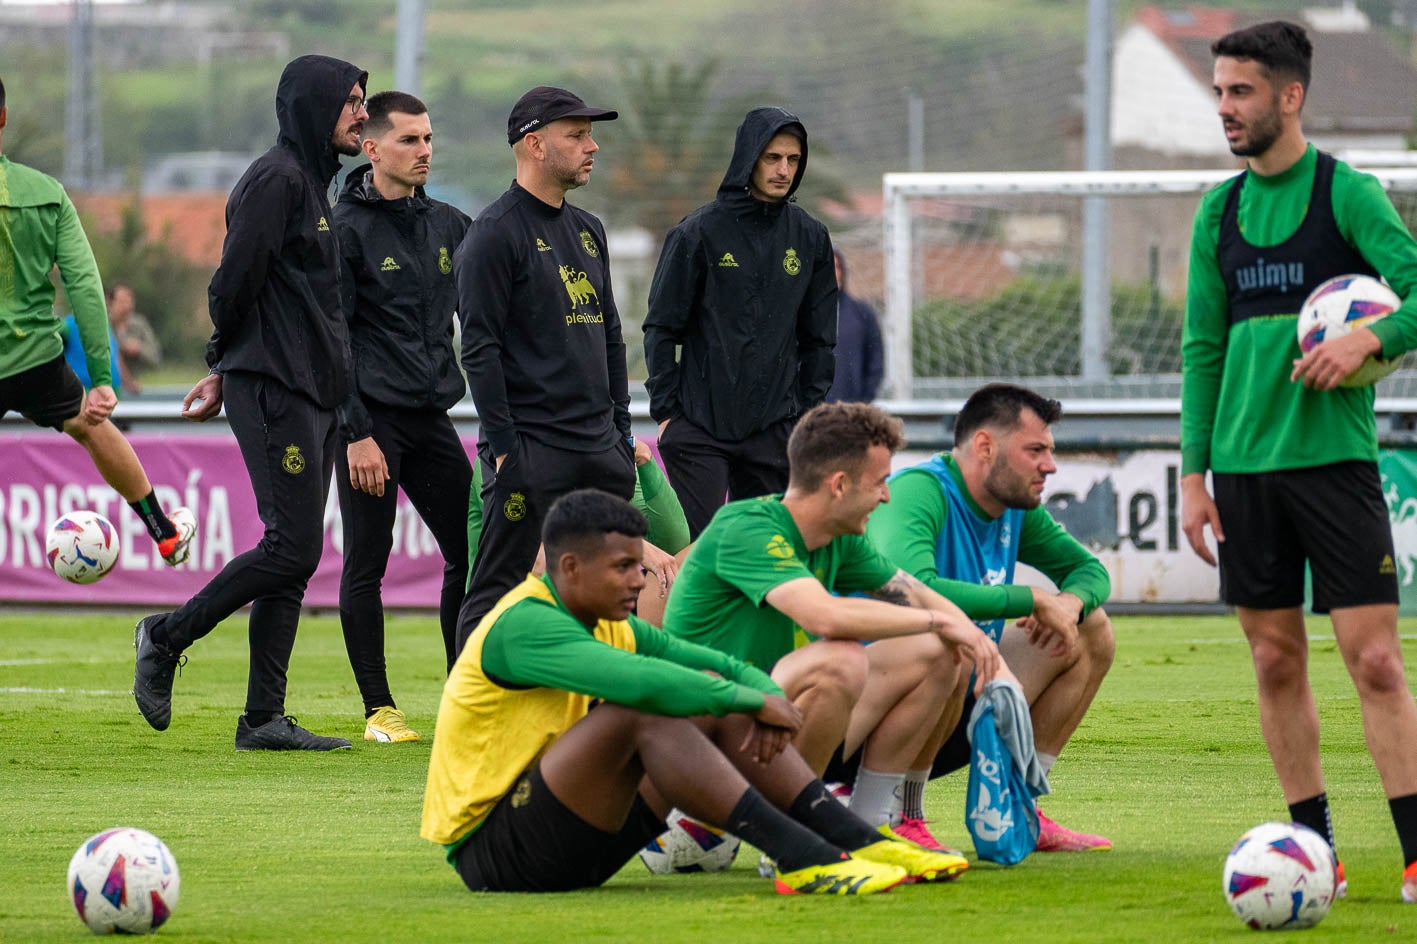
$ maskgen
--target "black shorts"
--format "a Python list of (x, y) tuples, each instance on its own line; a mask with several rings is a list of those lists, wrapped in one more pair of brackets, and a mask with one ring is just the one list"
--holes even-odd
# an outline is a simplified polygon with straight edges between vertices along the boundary
[(1306, 561), (1312, 573), (1314, 613), (1328, 613), (1331, 609), (1374, 604), (1398, 604), (1399, 594), (1390, 522), (1375, 462), (1347, 461), (1315, 467), (1250, 474), (1214, 474), (1215, 499), (1226, 538), (1219, 546), (1220, 598), (1228, 605), (1262, 609), (1292, 608), (1303, 604)]
[(82, 408), (85, 392), (83, 385), (61, 354), (50, 361), (0, 380), (0, 418), (13, 409), (37, 425), (61, 431), (65, 422), (77, 416)]
[(599, 886), (616, 873), (645, 845), (665, 830), (665, 820), (655, 816), (643, 799), (638, 796), (620, 833), (606, 833), (584, 822), (558, 800), (544, 782), (537, 762), (523, 774), (510, 794), (503, 798), (456, 854), (455, 865), (465, 884), (473, 891), (552, 892)]

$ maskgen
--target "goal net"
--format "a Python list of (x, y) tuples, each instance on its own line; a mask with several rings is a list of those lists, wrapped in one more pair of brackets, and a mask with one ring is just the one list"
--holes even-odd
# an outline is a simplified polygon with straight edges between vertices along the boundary
[[(891, 173), (884, 175), (884, 241), (879, 270), (869, 260), (850, 274), (853, 293), (880, 300), (886, 352), (885, 396), (897, 399), (956, 399), (988, 380), (1021, 380), (1054, 396), (1178, 398), (1181, 363), (1180, 347), (1192, 218), (1202, 194), (1236, 172), (1232, 170), (1026, 173)], [(1384, 185), (1409, 228), (1417, 222), (1417, 168), (1368, 168)], [(1416, 353), (1377, 387), (1380, 397), (1417, 397)]]

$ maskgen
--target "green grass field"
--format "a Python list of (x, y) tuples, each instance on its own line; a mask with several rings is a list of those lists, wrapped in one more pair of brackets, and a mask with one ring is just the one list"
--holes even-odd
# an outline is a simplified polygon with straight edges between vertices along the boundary
[[(1111, 835), (1116, 848), (1108, 853), (1033, 856), (1010, 870), (980, 864), (952, 885), (908, 887), (868, 900), (777, 897), (753, 869), (757, 856), (745, 852), (727, 875), (655, 877), (634, 861), (603, 889), (555, 896), (471, 895), (417, 830), (429, 744), (375, 745), (362, 743), (359, 704), (335, 618), (304, 620), (292, 667), (288, 710), (314, 731), (355, 739), (355, 750), (315, 756), (234, 753), (232, 739), (245, 688), (246, 640), (241, 616), (196, 645), (175, 689), (173, 726), (163, 734), (148, 729), (130, 699), (132, 616), (86, 612), (10, 612), (0, 622), (0, 942), (34, 944), (87, 938), (63, 888), (67, 861), (80, 842), (101, 828), (130, 824), (156, 833), (171, 847), (183, 873), (181, 901), (160, 939), (185, 942), (554, 941), (842, 941), (1036, 940), (1105, 942), (1254, 940), (1221, 900), (1220, 871), (1229, 846), (1249, 825), (1287, 817), (1258, 730), (1248, 658), (1233, 620), (1218, 618), (1119, 618), (1117, 664), (1052, 779), (1055, 793), (1043, 807), (1063, 823)], [(1352, 891), (1304, 941), (1411, 940), (1417, 932), (1417, 908), (1398, 903), (1400, 854), (1375, 771), (1364, 749), (1355, 696), (1329, 636), (1314, 641), (1313, 671), (1322, 716), (1329, 793)], [(396, 617), (388, 624), (392, 687), (415, 728), (430, 737), (443, 674), (441, 646), (433, 619)], [(932, 783), (926, 803), (943, 839), (968, 846), (962, 823), (964, 777)], [(1417, 648), (1407, 643), (1407, 663), (1417, 663)]]

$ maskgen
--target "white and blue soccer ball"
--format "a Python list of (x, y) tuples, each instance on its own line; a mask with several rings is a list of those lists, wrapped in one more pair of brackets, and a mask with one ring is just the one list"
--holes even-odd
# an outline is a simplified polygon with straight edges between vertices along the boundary
[(1243, 834), (1227, 856), (1223, 877), (1223, 890), (1228, 904), (1241, 921), (1254, 929), (1299, 929), (1315, 926), (1327, 914), (1335, 898), (1337, 884), (1335, 859), (1327, 840), (1309, 828), (1295, 823), (1268, 822), (1257, 826)]
[(96, 934), (154, 932), (168, 920), (177, 904), (180, 890), (180, 877), (175, 859), (163, 842), (149, 832), (130, 827), (118, 827), (98, 833), (81, 844), (69, 863), (67, 882), (68, 890), (79, 917)]
[[(1379, 280), (1365, 275), (1343, 275), (1326, 280), (1312, 291), (1300, 309), (1297, 325), (1298, 340), (1301, 351), (1306, 353), (1324, 341), (1339, 338), (1376, 322), (1400, 308), (1401, 300), (1392, 289)], [(1398, 359), (1386, 360), (1370, 356), (1351, 374), (1341, 382), (1341, 386), (1352, 387), (1370, 386), (1398, 367)]]
[(79, 510), (60, 516), (49, 528), (46, 540), (46, 559), (55, 573), (62, 578), (76, 584), (91, 584), (105, 576), (116, 564), (119, 551), (119, 541), (116, 529), (105, 517), (91, 510)]
[(732, 865), (741, 843), (738, 838), (715, 827), (703, 823), (688, 816), (677, 808), (672, 810), (666, 820), (669, 829), (642, 849), (638, 855), (650, 872), (657, 874), (724, 871)]

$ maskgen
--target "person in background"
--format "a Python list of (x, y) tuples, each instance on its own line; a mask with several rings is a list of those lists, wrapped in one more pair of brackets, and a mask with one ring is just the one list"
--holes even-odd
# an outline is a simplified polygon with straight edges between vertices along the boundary
[(833, 251), (838, 292), (838, 313), (835, 375), (826, 402), (870, 402), (875, 399), (883, 376), (883, 350), (881, 329), (875, 312), (863, 301), (847, 292), (847, 270), (845, 258), (840, 250)]
[(105, 294), (110, 325), (117, 339), (117, 349), (123, 368), (123, 388), (133, 394), (141, 391), (141, 374), (159, 366), (162, 360), (162, 349), (159, 339), (147, 318), (135, 310), (135, 295), (131, 287), (118, 281), (105, 287)]

